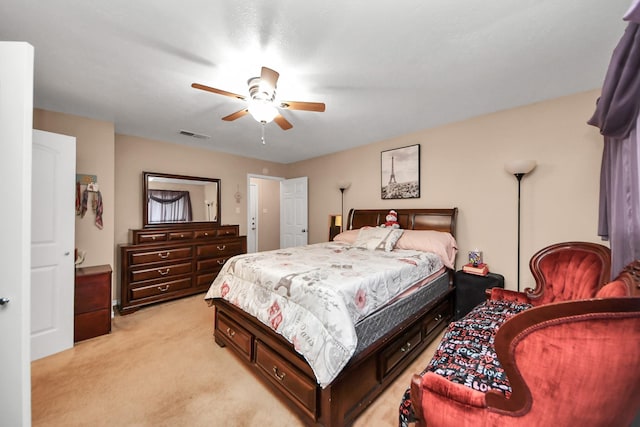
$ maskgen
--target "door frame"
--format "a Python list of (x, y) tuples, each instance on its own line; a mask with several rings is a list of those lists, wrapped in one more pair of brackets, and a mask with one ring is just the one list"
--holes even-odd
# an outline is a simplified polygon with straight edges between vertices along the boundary
[[(282, 181), (286, 178), (282, 177), (271, 176), (255, 174), (248, 173), (246, 183), (246, 194), (250, 195), (251, 191), (250, 187), (252, 178), (265, 180)], [(247, 199), (247, 207), (246, 205), (247, 215), (246, 221), (247, 227), (247, 234), (249, 234), (251, 221), (250, 215), (251, 215), (249, 203), (250, 204), (251, 202), (249, 195)], [(256, 228), (255, 232), (256, 238), (256, 253), (258, 250), (258, 239), (260, 223), (257, 219), (256, 222)], [(257, 194), (256, 202), (259, 207), (260, 201), (259, 194)]]
[[(258, 185), (251, 182), (249, 182), (248, 200), (247, 198), (248, 205), (247, 208), (248, 212), (247, 235), (247, 253), (252, 253), (256, 252), (259, 244), (258, 233), (259, 225), (258, 206), (259, 196)], [(252, 220), (252, 211), (256, 215)]]

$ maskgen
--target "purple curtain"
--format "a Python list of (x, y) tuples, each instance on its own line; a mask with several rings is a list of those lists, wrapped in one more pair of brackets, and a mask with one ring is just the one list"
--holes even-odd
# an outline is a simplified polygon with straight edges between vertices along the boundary
[(636, 259), (640, 259), (640, 179), (639, 166), (640, 152), (637, 126), (640, 108), (640, 29), (637, 21), (640, 14), (640, 2), (636, 1), (624, 18), (630, 21), (622, 38), (613, 53), (610, 65), (605, 78), (601, 96), (598, 100), (595, 113), (587, 123), (599, 127), (604, 139), (604, 146), (601, 171), (599, 219), (598, 234), (610, 242), (612, 254), (612, 278), (618, 275), (625, 265)]

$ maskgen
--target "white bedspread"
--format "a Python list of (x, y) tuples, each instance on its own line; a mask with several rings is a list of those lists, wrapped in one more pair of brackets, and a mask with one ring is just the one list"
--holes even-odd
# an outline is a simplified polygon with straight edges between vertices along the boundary
[(355, 351), (357, 343), (355, 324), (419, 280), (442, 268), (442, 261), (435, 254), (410, 250), (396, 250), (389, 252), (356, 248), (341, 242), (328, 242), (299, 247), (236, 256), (228, 260), (211, 286), (205, 298), (223, 298), (255, 317), (289, 340), (298, 352), (304, 356), (313, 370), (320, 385), (325, 388), (338, 375)]

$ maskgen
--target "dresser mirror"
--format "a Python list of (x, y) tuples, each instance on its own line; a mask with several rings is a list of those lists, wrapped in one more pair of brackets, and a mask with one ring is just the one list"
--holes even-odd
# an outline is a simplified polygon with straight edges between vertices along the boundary
[(220, 179), (148, 172), (143, 172), (143, 226), (146, 228), (167, 226), (204, 224), (209, 225), (219, 225), (221, 212), (220, 201)]

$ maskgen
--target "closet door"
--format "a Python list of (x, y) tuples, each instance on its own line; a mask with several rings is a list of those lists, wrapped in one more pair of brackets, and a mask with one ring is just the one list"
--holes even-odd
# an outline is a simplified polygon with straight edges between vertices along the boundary
[(33, 160), (32, 179), (31, 256), (31, 359), (35, 360), (72, 347), (74, 335), (74, 232), (75, 213), (74, 209), (75, 169), (75, 148), (76, 142), (74, 137), (35, 130), (33, 135), (32, 156)]
[[(1, 373), (0, 386), (0, 424), (11, 426), (29, 426), (31, 418), (31, 392), (29, 350), (29, 304), (30, 204), (32, 120), (33, 102), (33, 76), (34, 48), (23, 42), (0, 42), (0, 120), (0, 180), (3, 184), (2, 197), (4, 201), (0, 224), (0, 270), (2, 274), (0, 281), (0, 360)], [(10, 209), (7, 201), (11, 201)]]

